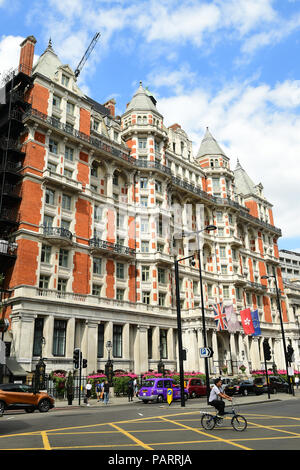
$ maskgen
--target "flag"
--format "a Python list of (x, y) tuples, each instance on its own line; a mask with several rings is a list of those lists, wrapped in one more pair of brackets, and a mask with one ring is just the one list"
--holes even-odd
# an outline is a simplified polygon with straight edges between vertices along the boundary
[(260, 336), (261, 334), (260, 324), (258, 310), (254, 310), (256, 311), (251, 312), (252, 321), (254, 329), (253, 337), (254, 336)]
[(240, 310), (241, 319), (243, 328), (246, 335), (250, 335), (254, 333), (254, 328), (252, 320), (251, 311), (249, 308), (241, 311)]
[(227, 321), (228, 329), (229, 332), (234, 333), (240, 330), (240, 324), (234, 311), (233, 305), (228, 305), (230, 306), (225, 306), (225, 312)]
[(222, 301), (221, 303), (213, 305), (214, 315), (214, 319), (216, 323), (217, 329), (217, 331), (226, 330), (228, 328), (226, 316), (224, 309)]

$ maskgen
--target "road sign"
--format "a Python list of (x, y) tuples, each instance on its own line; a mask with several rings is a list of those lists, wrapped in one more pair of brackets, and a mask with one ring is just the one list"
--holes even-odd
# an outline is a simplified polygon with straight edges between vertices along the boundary
[(201, 358), (209, 358), (213, 356), (213, 350), (209, 347), (203, 347), (199, 349), (199, 353)]
[(169, 405), (170, 406), (173, 400), (173, 389), (167, 389), (167, 402)]

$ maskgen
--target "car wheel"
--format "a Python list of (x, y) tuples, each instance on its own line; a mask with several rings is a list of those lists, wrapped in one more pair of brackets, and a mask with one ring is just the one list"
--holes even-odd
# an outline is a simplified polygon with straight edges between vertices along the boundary
[(243, 390), (242, 394), (244, 395), (242, 396), (248, 396), (248, 391), (247, 390)]
[(163, 403), (163, 396), (161, 395), (160, 394), (157, 398), (157, 403)]
[(27, 407), (29, 408), (25, 408), (26, 413), (32, 413), (36, 410), (35, 409), (34, 407)]
[(50, 408), (50, 404), (49, 400), (45, 399), (41, 400), (38, 406), (39, 411), (42, 412), (48, 412)]
[(147, 404), (149, 401), (147, 400), (143, 400), (142, 399), (143, 403)]
[(188, 394), (186, 393), (185, 392), (184, 397), (185, 401), (189, 400), (188, 399)]
[(192, 392), (191, 397), (192, 398), (196, 398), (197, 396), (198, 395), (194, 392)]
[(277, 389), (275, 388), (273, 388), (272, 392), (274, 395), (277, 394)]
[(1, 418), (5, 410), (5, 403), (6, 402), (0, 401), (0, 416)]

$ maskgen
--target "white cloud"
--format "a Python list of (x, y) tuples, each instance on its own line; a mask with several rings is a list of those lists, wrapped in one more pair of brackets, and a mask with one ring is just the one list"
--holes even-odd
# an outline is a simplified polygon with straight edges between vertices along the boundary
[(24, 39), (24, 37), (18, 36), (13, 36), (2, 36), (0, 40), (0, 62), (1, 66), (0, 71), (2, 73), (2, 77), (7, 72), (12, 69), (14, 69), (18, 66), (19, 62), (20, 50), (20, 44)]

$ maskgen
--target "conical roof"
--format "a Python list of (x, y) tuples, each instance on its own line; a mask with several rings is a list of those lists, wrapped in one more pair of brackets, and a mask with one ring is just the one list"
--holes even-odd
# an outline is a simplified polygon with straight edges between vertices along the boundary
[(62, 66), (62, 63), (54, 51), (52, 47), (52, 42), (50, 37), (48, 45), (45, 51), (39, 58), (36, 64), (33, 69), (33, 73), (36, 72), (53, 79), (56, 72), (58, 68)]
[(257, 191), (254, 183), (247, 173), (246, 172), (242, 167), (238, 159), (237, 161), (237, 165), (234, 171), (235, 182), (236, 192), (239, 194), (247, 195), (252, 194), (256, 194)]
[(200, 158), (206, 156), (214, 156), (221, 155), (226, 157), (226, 155), (210, 132), (207, 126), (206, 131), (206, 132), (200, 146), (197, 156), (197, 158)]
[(126, 109), (126, 112), (131, 111), (153, 111), (159, 114), (155, 105), (155, 100), (152, 95), (148, 90), (144, 89), (142, 85), (142, 81), (140, 81), (140, 84), (138, 89), (129, 103)]

